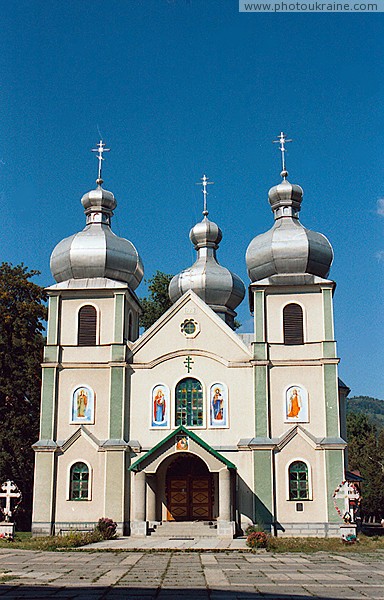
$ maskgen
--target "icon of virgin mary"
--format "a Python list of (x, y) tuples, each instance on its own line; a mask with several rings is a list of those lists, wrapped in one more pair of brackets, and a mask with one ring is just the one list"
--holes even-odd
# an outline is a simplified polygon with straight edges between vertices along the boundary
[(159, 423), (164, 422), (165, 418), (166, 405), (165, 396), (162, 390), (160, 388), (156, 394), (154, 400), (154, 404), (153, 408), (154, 412), (154, 422)]

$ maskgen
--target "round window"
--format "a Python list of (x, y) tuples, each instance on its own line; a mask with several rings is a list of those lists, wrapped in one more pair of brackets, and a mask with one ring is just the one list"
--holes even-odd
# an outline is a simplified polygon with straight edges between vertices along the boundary
[(184, 335), (188, 337), (194, 337), (198, 332), (198, 323), (197, 323), (192, 319), (186, 319), (181, 325), (181, 330)]

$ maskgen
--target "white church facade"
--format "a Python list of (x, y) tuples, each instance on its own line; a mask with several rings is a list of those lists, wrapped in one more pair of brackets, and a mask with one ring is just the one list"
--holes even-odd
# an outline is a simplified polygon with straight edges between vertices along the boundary
[[(169, 290), (172, 307), (139, 336), (140, 301), (134, 293), (144, 274), (139, 254), (131, 242), (114, 235), (110, 226), (116, 202), (112, 193), (103, 189), (100, 169), (96, 188), (83, 196), (86, 229), (60, 242), (51, 255), (51, 269), (56, 283), (48, 288), (49, 302), (48, 331), (43, 363), (40, 439), (35, 443), (34, 535), (43, 535), (93, 527), (101, 516), (117, 521), (119, 534), (144, 536), (170, 522), (203, 523), (222, 537), (233, 537), (253, 522), (278, 535), (339, 536), (340, 519), (333, 504), (333, 492), (345, 477), (345, 386), (340, 387), (332, 308), (334, 283), (328, 276), (334, 252), (325, 236), (306, 229), (298, 219), (303, 193), (301, 187), (289, 183), (284, 166), (281, 183), (269, 190), (269, 200), (275, 218), (271, 230), (252, 239), (245, 256), (250, 279), (249, 299), (255, 327), (251, 334), (237, 334), (234, 327), (235, 310), (246, 294), (242, 280), (217, 262), (216, 254), (222, 237), (221, 229), (209, 219), (205, 202), (203, 218), (189, 233), (197, 254), (196, 263), (173, 278)], [(205, 198), (207, 180), (203, 180)]]

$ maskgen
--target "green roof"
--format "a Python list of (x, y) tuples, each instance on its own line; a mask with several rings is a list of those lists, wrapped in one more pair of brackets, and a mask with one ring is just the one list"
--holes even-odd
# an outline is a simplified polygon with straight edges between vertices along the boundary
[(203, 448), (222, 462), (230, 469), (236, 470), (238, 468), (236, 466), (218, 452), (212, 448), (209, 444), (204, 441), (197, 435), (183, 426), (180, 426), (157, 444), (131, 465), (128, 470), (133, 471), (139, 471), (140, 464), (153, 454), (173, 437), (182, 433), (187, 435), (198, 444)]

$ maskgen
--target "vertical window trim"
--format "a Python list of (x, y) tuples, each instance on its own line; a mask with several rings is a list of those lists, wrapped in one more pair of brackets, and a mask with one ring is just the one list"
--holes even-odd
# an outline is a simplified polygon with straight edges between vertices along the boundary
[(96, 346), (100, 344), (100, 324), (101, 320), (100, 315), (100, 310), (98, 306), (92, 302), (83, 302), (78, 308), (76, 315), (76, 324), (75, 328), (76, 332), (76, 346), (83, 347), (88, 347), (86, 346), (79, 346), (79, 317), (81, 309), (86, 306), (92, 306), (96, 311)]
[[(285, 468), (286, 478), (286, 500), (293, 503), (296, 502), (301, 502), (301, 501), (305, 502), (313, 500), (312, 475), (312, 470), (311, 465), (308, 460), (301, 457), (296, 457), (288, 461)], [(289, 476), (290, 472), (290, 468), (292, 464), (297, 462), (301, 462), (305, 464), (307, 468), (308, 480), (308, 498), (304, 499), (290, 499), (290, 478)]]
[(177, 381), (173, 387), (173, 393), (174, 397), (171, 401), (171, 405), (172, 413), (174, 413), (169, 416), (172, 420), (172, 427), (178, 428), (180, 425), (176, 425), (177, 411), (177, 389), (181, 382), (187, 379), (193, 379), (200, 383), (201, 387), (202, 395), (202, 402), (203, 414), (202, 425), (190, 425), (192, 426), (184, 425), (189, 429), (206, 429), (206, 407), (207, 399), (205, 387), (201, 379), (191, 374), (184, 376)]
[[(69, 463), (67, 470), (66, 501), (77, 502), (87, 502), (92, 500), (93, 474), (93, 470), (90, 464), (87, 460), (81, 458), (77, 458)], [(86, 499), (78, 500), (71, 500), (71, 475), (72, 467), (78, 463), (82, 463), (86, 465), (88, 469), (88, 496)]]
[[(305, 317), (306, 313), (305, 308), (301, 302), (294, 300), (296, 301), (290, 301), (284, 304), (281, 313), (282, 325), (281, 332), (282, 330), (283, 344), (286, 346), (290, 346), (294, 345), (295, 346), (304, 345), (306, 342), (306, 338), (307, 338), (306, 334)], [(298, 344), (299, 343), (286, 343), (285, 338), (285, 330), (284, 332), (285, 327), (284, 312), (289, 305), (296, 305), (300, 307), (302, 312), (302, 343)]]

